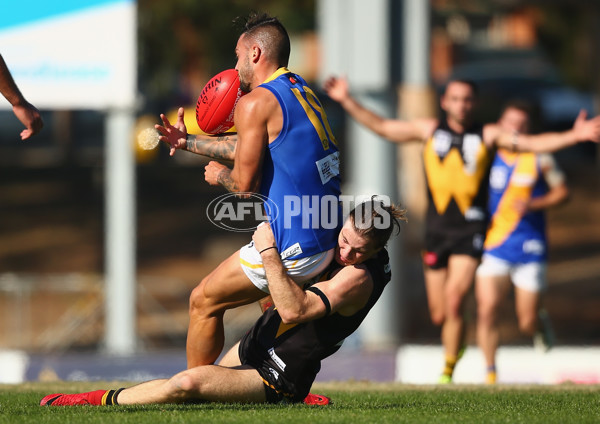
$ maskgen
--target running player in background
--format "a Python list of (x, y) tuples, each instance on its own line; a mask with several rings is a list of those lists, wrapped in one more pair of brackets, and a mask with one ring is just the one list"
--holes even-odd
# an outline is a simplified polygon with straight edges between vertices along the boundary
[(535, 135), (520, 134), (504, 130), (497, 124), (478, 124), (473, 121), (473, 111), (476, 106), (477, 92), (475, 85), (471, 81), (453, 80), (448, 83), (440, 100), (441, 107), (445, 114), (444, 118), (427, 118), (408, 121), (384, 118), (365, 108), (352, 97), (346, 79), (333, 77), (326, 81), (324, 87), (330, 97), (339, 103), (351, 117), (377, 134), (395, 143), (418, 141), (424, 142), (423, 154), (429, 204), (426, 217), (425, 250), (423, 257), (426, 290), (431, 320), (434, 324), (442, 326), (441, 336), (445, 351), (445, 365), (439, 383), (449, 383), (464, 342), (463, 299), (472, 286), (475, 274), (482, 252), (487, 225), (486, 209), (489, 167), (497, 147), (521, 151), (551, 152), (587, 140), (600, 141), (600, 116), (588, 120), (583, 112), (578, 116), (572, 129), (564, 132)]
[(39, 112), (36, 108), (25, 99), (15, 82), (2, 56), (0, 54), (0, 92), (9, 102), (13, 107), (13, 111), (16, 116), (26, 128), (20, 134), (22, 140), (26, 140), (40, 131), (43, 126), (43, 122)]
[[(508, 294), (511, 280), (515, 288), (515, 306), (520, 330), (527, 335), (536, 336), (535, 340), (549, 350), (553, 341), (552, 333), (547, 316), (540, 305), (540, 295), (546, 288), (547, 245), (544, 210), (565, 203), (569, 194), (564, 175), (550, 154), (518, 153), (505, 149), (498, 149), (490, 170), (488, 211), (491, 221), (486, 237), (482, 261), (476, 272), (477, 326), (478, 343), (484, 354), (487, 367), (487, 383), (496, 383), (496, 367), (495, 356), (499, 342), (499, 335), (497, 323), (499, 307)], [(501, 127), (509, 131), (525, 134), (529, 132), (530, 120), (530, 107), (525, 103), (514, 101), (506, 105), (498, 122)]]
[[(164, 125), (156, 127), (162, 134), (160, 139), (170, 144), (172, 150), (183, 149), (217, 158), (234, 158), (233, 169), (213, 160), (205, 167), (205, 180), (212, 185), (221, 185), (229, 191), (243, 196), (252, 193), (261, 193), (279, 210), (280, 218), (269, 217), (279, 254), (291, 277), (300, 284), (320, 274), (332, 260), (338, 234), (342, 221), (338, 203), (340, 188), (338, 149), (321, 104), (303, 79), (287, 69), (290, 52), (290, 41), (286, 30), (278, 20), (267, 15), (252, 15), (247, 21), (235, 49), (241, 89), (248, 92), (237, 104), (234, 117), (237, 136), (228, 136), (221, 142), (209, 137), (188, 136), (183, 121), (183, 110), (179, 110), (178, 121), (172, 126), (162, 115)], [(214, 363), (221, 352), (224, 342), (223, 316), (226, 310), (256, 301), (268, 295), (269, 291), (260, 252), (252, 242), (225, 260), (194, 289), (190, 298), (190, 320), (186, 349), (189, 368)], [(306, 213), (291, 214), (286, 208), (286, 199), (314, 202), (316, 198), (319, 206), (325, 205), (320, 200), (326, 197), (332, 200), (332, 210), (321, 216), (316, 208), (317, 218), (308, 224), (302, 222)], [(323, 215), (338, 219), (335, 223), (321, 221)], [(222, 142), (225, 149), (218, 148)]]
[(182, 403), (200, 400), (218, 402), (251, 402), (260, 403), (301, 402), (307, 395), (324, 359), (337, 351), (345, 338), (354, 332), (380, 297), (391, 276), (389, 260), (385, 245), (395, 230), (400, 231), (400, 221), (405, 221), (405, 211), (393, 205), (388, 206), (373, 198), (352, 211), (340, 231), (335, 251), (335, 259), (327, 269), (322, 280), (302, 289), (289, 277), (277, 249), (275, 237), (268, 224), (259, 226), (252, 237), (261, 254), (274, 306), (268, 308), (237, 345), (224, 356), (218, 366), (208, 365), (194, 367), (167, 379), (149, 381), (126, 389), (102, 390), (76, 394), (54, 394), (46, 396), (39, 403), (44, 406)]

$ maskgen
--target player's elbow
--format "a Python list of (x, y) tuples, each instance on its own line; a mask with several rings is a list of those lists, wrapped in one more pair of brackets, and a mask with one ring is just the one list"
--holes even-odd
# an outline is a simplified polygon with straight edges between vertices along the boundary
[(277, 310), (281, 318), (283, 324), (289, 325), (302, 323), (302, 322), (306, 321), (306, 315), (303, 309), (299, 307), (294, 307), (282, 308), (278, 307)]
[(561, 205), (567, 203), (569, 200), (571, 196), (571, 192), (570, 191), (566, 185), (561, 185), (563, 186), (559, 186), (558, 193), (557, 198), (558, 196), (557, 205)]

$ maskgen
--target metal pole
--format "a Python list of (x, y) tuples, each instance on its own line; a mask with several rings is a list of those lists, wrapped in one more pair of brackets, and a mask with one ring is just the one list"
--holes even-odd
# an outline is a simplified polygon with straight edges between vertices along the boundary
[[(344, 75), (348, 77), (353, 94), (359, 102), (381, 115), (390, 116), (393, 106), (390, 91), (390, 31), (390, 0), (320, 0), (317, 7), (319, 28), (323, 49), (322, 78), (332, 75)], [(344, 178), (345, 184), (342, 190), (344, 195), (362, 195), (379, 194), (389, 196), (393, 202), (397, 202), (395, 158), (395, 146), (385, 141), (352, 120), (348, 118), (346, 144), (341, 156), (346, 165)], [(381, 349), (396, 345), (398, 341), (398, 304), (401, 267), (401, 255), (394, 241), (390, 252), (393, 280), (386, 288), (384, 294), (358, 331), (358, 343), (364, 347)]]
[(135, 178), (134, 155), (131, 139), (134, 120), (132, 110), (115, 109), (108, 112), (106, 124), (105, 163), (105, 273), (106, 280), (105, 301), (106, 324), (105, 333), (106, 353), (117, 355), (130, 355), (134, 353), (136, 345), (135, 318), (136, 307), (135, 242)]

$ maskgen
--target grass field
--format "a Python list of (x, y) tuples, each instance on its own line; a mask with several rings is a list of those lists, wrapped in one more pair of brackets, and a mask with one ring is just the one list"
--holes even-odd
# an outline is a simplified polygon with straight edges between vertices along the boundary
[(333, 423), (528, 423), (600, 423), (600, 387), (571, 385), (549, 386), (418, 386), (357, 382), (318, 384), (314, 386), (314, 391), (332, 396), (334, 405), (323, 407), (299, 405), (264, 405), (216, 404), (97, 407), (89, 406), (47, 408), (38, 406), (39, 400), (46, 394), (57, 392), (72, 392), (121, 387), (126, 384), (114, 382), (88, 382), (82, 383), (58, 382), (54, 383), (30, 383), (18, 385), (0, 385), (0, 423), (61, 423), (110, 423), (114, 424), (143, 423), (270, 423), (292, 424)]

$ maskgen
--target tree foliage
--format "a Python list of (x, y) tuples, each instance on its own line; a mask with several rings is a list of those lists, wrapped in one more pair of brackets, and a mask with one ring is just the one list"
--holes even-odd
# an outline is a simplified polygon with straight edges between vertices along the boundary
[(314, 18), (315, 0), (138, 0), (138, 41), (139, 87), (144, 99), (145, 108), (161, 110), (179, 103), (191, 94), (186, 92), (185, 80), (182, 76), (196, 71), (210, 76), (224, 69), (233, 67), (235, 63), (234, 49), (240, 30), (233, 25), (233, 21), (237, 16), (245, 17), (252, 11), (265, 12), (278, 17), (284, 24), (290, 33), (314, 29)]

